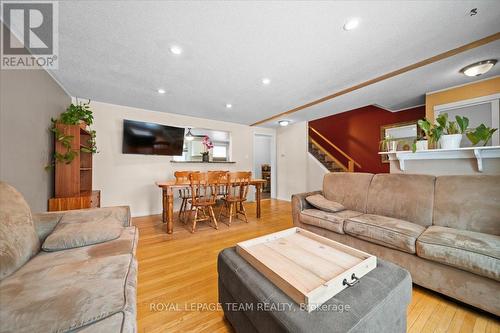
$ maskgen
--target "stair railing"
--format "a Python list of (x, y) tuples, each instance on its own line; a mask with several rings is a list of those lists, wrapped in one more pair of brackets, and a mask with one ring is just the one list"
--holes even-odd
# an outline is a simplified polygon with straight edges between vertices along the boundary
[(330, 153), (321, 145), (316, 141), (309, 136), (309, 140), (319, 149), (343, 169), (348, 172), (354, 172), (355, 166), (361, 169), (361, 165), (357, 162), (350, 156), (344, 152), (344, 151), (334, 144), (315, 129), (309, 125), (309, 130), (310, 130), (323, 140), (331, 147), (333, 148), (348, 160), (347, 167), (337, 159)]

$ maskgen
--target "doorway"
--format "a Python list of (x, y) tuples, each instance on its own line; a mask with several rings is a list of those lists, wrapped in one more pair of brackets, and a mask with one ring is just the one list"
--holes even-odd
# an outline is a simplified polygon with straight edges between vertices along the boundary
[(275, 198), (275, 186), (276, 182), (275, 169), (275, 137), (271, 134), (266, 134), (254, 133), (254, 140), (253, 169), (254, 178), (265, 179), (266, 183), (264, 184), (261, 198), (264, 199)]

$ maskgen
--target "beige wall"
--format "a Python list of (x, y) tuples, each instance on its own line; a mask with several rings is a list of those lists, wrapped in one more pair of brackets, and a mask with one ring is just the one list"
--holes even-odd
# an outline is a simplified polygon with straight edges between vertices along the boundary
[(280, 127), (277, 131), (277, 198), (290, 201), (292, 194), (305, 192), (307, 188), (307, 122), (298, 122), (285, 127)]
[[(91, 106), (94, 112), (95, 123), (93, 127), (97, 132), (97, 142), (99, 153), (94, 156), (94, 166), (93, 171), (94, 183), (93, 188), (102, 190), (102, 206), (123, 205), (130, 205), (133, 216), (142, 216), (161, 213), (161, 191), (153, 184), (158, 180), (165, 180), (171, 178), (176, 170), (253, 170), (253, 139), (254, 133), (275, 134), (275, 130), (225, 122), (196, 118), (174, 114), (164, 113), (104, 103), (92, 102)], [(171, 163), (172, 157), (167, 156), (139, 155), (122, 154), (123, 119), (128, 119), (182, 127), (191, 127), (230, 131), (232, 143), (232, 159), (236, 164), (195, 164)]]
[(426, 96), (426, 119), (434, 119), (434, 107), (438, 105), (446, 104), (479, 97), (484, 96), (492, 95), (500, 92), (500, 77), (498, 76), (492, 78), (475, 82), (469, 84), (448, 89), (432, 93), (428, 93)]
[(53, 144), (51, 136), (48, 131), (51, 117), (57, 117), (70, 103), (71, 99), (46, 71), (39, 69), (37, 70), (0, 70), (0, 179), (13, 185), (23, 194), (33, 211), (47, 211), (47, 200), (53, 195), (53, 171), (48, 172), (44, 168), (50, 160)]

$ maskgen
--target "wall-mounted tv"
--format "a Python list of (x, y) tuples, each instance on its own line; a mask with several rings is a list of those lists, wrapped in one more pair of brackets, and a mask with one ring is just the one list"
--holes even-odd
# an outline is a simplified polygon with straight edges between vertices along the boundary
[(181, 128), (151, 123), (128, 120), (124, 120), (123, 127), (123, 137), (122, 152), (125, 154), (136, 154), (159, 155), (177, 156), (182, 155), (185, 129)]

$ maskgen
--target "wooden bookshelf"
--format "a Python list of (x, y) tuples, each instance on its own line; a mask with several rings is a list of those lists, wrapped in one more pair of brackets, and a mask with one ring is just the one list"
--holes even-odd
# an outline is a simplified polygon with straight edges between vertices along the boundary
[[(77, 150), (79, 153), (70, 164), (56, 162), (55, 169), (55, 197), (49, 200), (49, 211), (53, 211), (77, 209), (96, 207), (100, 207), (100, 191), (92, 190), (92, 175), (93, 171), (92, 154), (80, 151), (81, 147), (87, 147), (91, 136), (89, 132), (78, 125), (72, 125), (56, 124), (56, 126), (63, 134), (73, 136), (72, 149)], [(56, 139), (54, 151), (64, 153), (66, 149)]]

